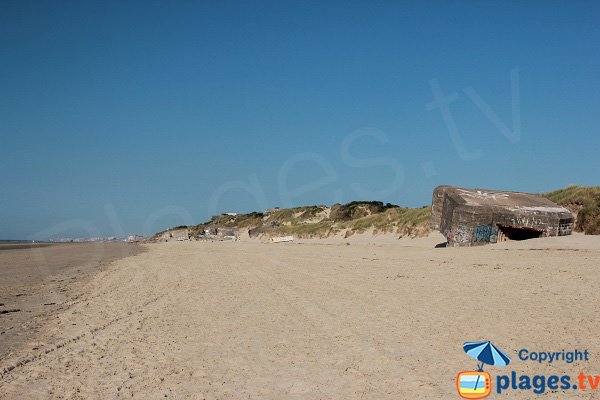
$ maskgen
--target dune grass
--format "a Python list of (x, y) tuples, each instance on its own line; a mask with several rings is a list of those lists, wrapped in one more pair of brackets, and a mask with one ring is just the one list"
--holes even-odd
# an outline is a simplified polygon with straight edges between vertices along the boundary
[(299, 237), (325, 237), (332, 233), (333, 230), (335, 230), (334, 224), (329, 220), (325, 220), (320, 222), (314, 223), (300, 223), (292, 225), (280, 226), (273, 230), (273, 233), (280, 235), (293, 235)]
[(595, 235), (600, 234), (600, 187), (584, 186), (578, 186), (574, 185), (566, 188), (543, 194), (544, 196), (558, 204), (567, 208), (573, 212), (577, 212), (577, 217), (575, 226), (575, 230), (589, 234)]
[(388, 209), (383, 212), (370, 215), (344, 222), (341, 226), (360, 233), (372, 228), (376, 231), (381, 232), (392, 232), (397, 231), (401, 233), (412, 230), (417, 227), (425, 227), (429, 225), (429, 221), (431, 217), (431, 207), (415, 208), (402, 208), (398, 207)]

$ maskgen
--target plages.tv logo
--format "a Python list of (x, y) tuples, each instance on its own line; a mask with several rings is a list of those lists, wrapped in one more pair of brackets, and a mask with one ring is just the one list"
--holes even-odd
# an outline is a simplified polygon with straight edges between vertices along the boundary
[(471, 357), (478, 361), (477, 370), (473, 371), (464, 371), (459, 373), (456, 380), (457, 389), (460, 396), (467, 399), (480, 399), (489, 396), (492, 390), (492, 382), (490, 374), (483, 370), (484, 364), (495, 366), (505, 366), (509, 364), (511, 359), (488, 340), (483, 342), (466, 342), (463, 346), (464, 351)]

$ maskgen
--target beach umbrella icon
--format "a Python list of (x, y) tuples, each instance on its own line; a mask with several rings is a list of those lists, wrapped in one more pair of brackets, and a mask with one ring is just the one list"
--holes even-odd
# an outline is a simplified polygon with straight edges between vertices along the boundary
[[(496, 366), (505, 366), (510, 363), (511, 359), (489, 341), (483, 342), (468, 342), (464, 343), (463, 348), (466, 353), (473, 358), (479, 361), (482, 364), (478, 364), (478, 371), (483, 371), (483, 365), (486, 364)], [(474, 386), (476, 389), (481, 376), (482, 375), (478, 375)]]
[(483, 342), (468, 342), (464, 343), (463, 348), (466, 353), (473, 358), (482, 363), (478, 365), (478, 371), (483, 371), (483, 365), (486, 364), (496, 366), (505, 366), (510, 363), (511, 359), (489, 341), (485, 341)]

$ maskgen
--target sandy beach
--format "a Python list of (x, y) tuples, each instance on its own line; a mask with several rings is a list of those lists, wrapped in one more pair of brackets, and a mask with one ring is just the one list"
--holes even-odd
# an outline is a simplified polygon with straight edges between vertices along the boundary
[(74, 298), (73, 291), (78, 285), (91, 279), (95, 273), (107, 268), (114, 261), (120, 258), (129, 256), (142, 252), (142, 247), (124, 243), (97, 242), (97, 243), (36, 244), (26, 243), (0, 245), (0, 359), (3, 359), (40, 335), (47, 320), (64, 311), (65, 307)]
[[(514, 359), (508, 370), (523, 374), (600, 374), (600, 280), (597, 269), (600, 264), (600, 237), (578, 235), (499, 244), (474, 248), (433, 248), (444, 239), (440, 234), (417, 240), (356, 237), (345, 240), (309, 240), (286, 244), (271, 244), (254, 241), (224, 242), (181, 242), (144, 245), (145, 252), (114, 261), (85, 279), (72, 279), (56, 313), (40, 320), (38, 331), (19, 346), (7, 353), (4, 335), (0, 336), (1, 354), (0, 399), (62, 399), (167, 398), (182, 399), (458, 399), (454, 382), (457, 372), (474, 369), (476, 362), (462, 351), (464, 341), (491, 340)], [(591, 356), (587, 362), (545, 364), (519, 360), (516, 355), (521, 348), (539, 351), (588, 349)], [(539, 398), (530, 391), (508, 391), (501, 396), (520, 399)], [(568, 398), (592, 399), (595, 392), (570, 390)], [(565, 398), (565, 392), (546, 393), (545, 398)], [(506, 371), (494, 366), (487, 368), (492, 375)], [(0, 316), (4, 326), (8, 314)]]

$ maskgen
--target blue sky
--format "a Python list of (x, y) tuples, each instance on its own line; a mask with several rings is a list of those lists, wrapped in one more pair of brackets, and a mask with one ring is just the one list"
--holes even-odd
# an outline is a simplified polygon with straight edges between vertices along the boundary
[[(3, 170), (0, 200), (0, 239), (150, 233), (174, 225), (200, 223), (216, 212), (261, 210), (266, 207), (333, 203), (363, 199), (384, 201), (406, 206), (427, 205), (435, 185), (444, 184), (542, 192), (573, 184), (596, 185), (599, 168), (600, 84), (600, 5), (596, 2), (430, 2), (206, 2), (93, 2), (7, 1), (0, 3), (0, 166)], [(434, 97), (435, 88), (447, 99), (445, 117)]]

